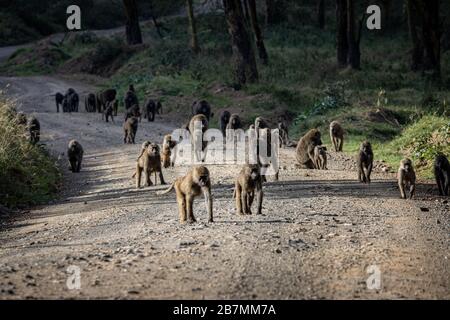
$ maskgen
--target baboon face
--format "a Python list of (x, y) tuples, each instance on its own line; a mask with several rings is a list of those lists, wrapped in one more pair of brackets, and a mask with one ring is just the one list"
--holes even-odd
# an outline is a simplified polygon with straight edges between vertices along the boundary
[(149, 153), (149, 154), (158, 155), (159, 155), (160, 152), (159, 147), (157, 144), (153, 143), (152, 143), (148, 145), (147, 149)]
[(409, 159), (403, 159), (400, 163), (401, 169), (402, 167), (405, 172), (410, 172), (413, 168), (412, 161)]
[(316, 145), (322, 145), (321, 136), (321, 135), (320, 131), (316, 130), (315, 130), (314, 134), (313, 132), (312, 140), (315, 146)]
[(209, 185), (210, 181), (210, 176), (209, 171), (206, 167), (200, 166), (201, 167), (197, 167), (196, 170), (192, 171), (194, 172), (194, 179), (198, 181), (196, 181), (201, 187), (205, 187)]
[(255, 119), (255, 127), (261, 129), (267, 128), (267, 122), (261, 117), (259, 117)]
[(361, 146), (360, 150), (364, 153), (367, 154), (372, 153), (372, 150), (370, 142), (366, 141), (364, 141)]
[(327, 148), (324, 146), (318, 146), (319, 154), (324, 155), (326, 154)]
[(250, 174), (249, 174), (252, 180), (257, 181), (260, 179), (260, 170), (259, 166), (255, 164), (256, 165), (250, 165), (248, 168), (248, 169), (250, 172)]

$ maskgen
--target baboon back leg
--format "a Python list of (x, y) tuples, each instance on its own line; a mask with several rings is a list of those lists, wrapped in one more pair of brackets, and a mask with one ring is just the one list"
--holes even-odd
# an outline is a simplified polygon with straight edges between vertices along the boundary
[(445, 188), (444, 181), (443, 177), (438, 170), (435, 170), (436, 183), (438, 187), (439, 193), (442, 196), (444, 196), (444, 190)]
[(179, 215), (180, 223), (182, 223), (186, 222), (187, 218), (186, 205), (186, 199), (184, 195), (180, 191), (176, 190), (178, 206), (179, 210)]
[(248, 209), (247, 214), (252, 214), (251, 209), (252, 204), (254, 199), (254, 191), (253, 191), (248, 194), (248, 200), (247, 200), (248, 202), (247, 207)]
[(372, 170), (373, 165), (371, 164), (370, 163), (367, 169), (366, 179), (368, 183), (371, 183), (371, 178), (370, 178)]
[(245, 187), (244, 187), (241, 193), (241, 200), (243, 208), (243, 214), (248, 214), (248, 194)]
[(80, 172), (81, 168), (81, 162), (82, 162), (80, 158), (77, 162), (77, 172)]
[[(161, 168), (159, 172), (160, 183), (161, 185), (165, 185), (166, 183), (163, 176)], [(155, 179), (155, 184), (156, 182), (156, 177)]]
[(237, 214), (241, 215), (243, 214), (242, 201), (242, 194), (241, 196), (242, 191), (240, 186), (237, 182), (235, 185), (235, 198), (236, 204)]
[(193, 213), (193, 205), (194, 197), (190, 196), (186, 196), (186, 206), (188, 217), (188, 222), (196, 222), (196, 220)]
[(339, 152), (342, 152), (343, 150), (343, 141), (344, 141), (342, 137), (339, 141)]
[(258, 186), (257, 190), (256, 188), (257, 205), (257, 214), (262, 214), (262, 205), (263, 197), (262, 186)]

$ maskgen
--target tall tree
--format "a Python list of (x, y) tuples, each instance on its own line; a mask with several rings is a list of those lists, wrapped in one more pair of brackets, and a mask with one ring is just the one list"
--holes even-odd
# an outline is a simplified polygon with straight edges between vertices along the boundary
[(418, 33), (418, 29), (420, 25), (418, 10), (418, 4), (416, 0), (407, 0), (407, 6), (408, 24), (409, 32), (413, 47), (412, 52), (411, 71), (418, 71), (423, 66), (424, 50), (422, 39), (420, 38)]
[(258, 22), (256, 6), (256, 1), (254, 0), (247, 0), (250, 19), (251, 24), (255, 37), (256, 41), (256, 45), (258, 52), (259, 57), (261, 61), (264, 65), (268, 65), (268, 55), (265, 46), (261, 29)]
[(126, 18), (126, 37), (128, 45), (142, 44), (142, 37), (139, 22), (138, 10), (136, 0), (123, 0), (125, 10)]
[(193, 1), (191, 0), (186, 0), (186, 5), (189, 21), (191, 37), (191, 48), (194, 53), (198, 53), (200, 50), (198, 43), (196, 24), (193, 8)]
[(234, 59), (235, 75), (237, 81), (240, 86), (248, 82), (255, 82), (259, 79), (255, 57), (248, 30), (246, 29), (246, 25), (241, 3), (240, 0), (223, 0), (223, 4), (229, 32), (231, 39)]
[(423, 16), (422, 23), (422, 36), (425, 49), (425, 54), (424, 67), (428, 70), (433, 70), (435, 76), (440, 77), (441, 71), (441, 65), (440, 61), (441, 53), (441, 37), (442, 33), (441, 28), (441, 22), (439, 12), (439, 0), (421, 0)]
[(337, 55), (337, 62), (340, 67), (346, 67), (348, 63), (348, 55), (349, 47), (348, 49), (347, 28), (347, 0), (336, 0), (336, 11), (337, 31), (336, 35)]
[(317, 8), (318, 20), (318, 25), (320, 29), (324, 29), (325, 25), (325, 0), (318, 0)]
[(360, 35), (361, 29), (359, 33), (357, 33), (356, 29), (354, 0), (347, 0), (347, 29), (348, 51), (348, 64), (354, 69), (360, 69), (360, 49), (359, 45), (360, 39)]

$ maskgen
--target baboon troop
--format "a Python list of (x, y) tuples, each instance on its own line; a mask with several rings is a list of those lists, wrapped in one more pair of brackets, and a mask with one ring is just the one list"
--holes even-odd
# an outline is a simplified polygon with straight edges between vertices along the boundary
[(149, 122), (153, 122), (155, 119), (155, 114), (161, 114), (162, 112), (162, 105), (160, 101), (154, 101), (153, 99), (149, 99), (146, 103), (144, 107), (144, 118), (147, 118)]
[(370, 178), (373, 166), (374, 157), (371, 145), (369, 141), (365, 141), (361, 144), (357, 159), (358, 178), (360, 182), (365, 183), (369, 183), (370, 185), (371, 180)]
[(223, 136), (225, 137), (226, 135), (226, 131), (231, 115), (230, 111), (224, 110), (220, 113), (219, 120), (219, 126)]
[(336, 152), (342, 152), (343, 148), (344, 136), (344, 131), (341, 125), (336, 121), (334, 121), (330, 123), (330, 138), (334, 147)]
[(321, 132), (317, 129), (312, 129), (306, 133), (299, 141), (296, 148), (296, 158), (300, 166), (307, 169), (315, 169), (314, 160), (314, 150), (316, 146), (322, 145), (321, 136)]
[(184, 223), (187, 221), (191, 223), (196, 221), (193, 212), (193, 206), (194, 198), (203, 193), (205, 198), (208, 214), (208, 222), (213, 222), (213, 204), (211, 194), (211, 183), (209, 170), (203, 166), (194, 167), (183, 177), (176, 179), (166, 191), (157, 193), (159, 195), (166, 194), (175, 189), (179, 212), (180, 223)]
[[(398, 172), (398, 184), (402, 199), (406, 199), (406, 194), (404, 189), (409, 190), (409, 199), (413, 198), (415, 191), (416, 179), (416, 175), (414, 170), (413, 165), (411, 160), (407, 158), (401, 160), (400, 165)], [(369, 180), (370, 183), (370, 177)]]
[(33, 116), (31, 116), (28, 121), (27, 127), (28, 127), (29, 134), (30, 140), (31, 143), (34, 144), (38, 143), (40, 140), (40, 123), (37, 118), (36, 118)]
[(435, 159), (434, 164), (434, 173), (440, 196), (450, 196), (450, 165), (449, 161), (443, 154), (439, 154)]
[(194, 101), (194, 102), (192, 106), (192, 114), (193, 116), (202, 114), (203, 115), (205, 116), (209, 123), (211, 117), (213, 117), (214, 113), (211, 112), (211, 107), (208, 102), (204, 100), (199, 100), (201, 101)]
[(252, 165), (248, 164), (249, 165), (244, 165), (238, 176), (235, 181), (234, 198), (235, 196), (237, 214), (242, 215), (248, 214), (252, 214), (251, 209), (255, 194), (256, 192), (257, 204), (257, 214), (262, 214), (262, 207), (263, 195), (262, 186), (263, 180), (260, 171), (261, 170), (259, 165), (255, 164)]
[(67, 153), (70, 165), (71, 171), (74, 173), (79, 173), (81, 169), (81, 167), (83, 156), (84, 151), (81, 145), (78, 141), (72, 139), (69, 143)]
[(135, 139), (138, 127), (138, 119), (135, 117), (130, 117), (125, 121), (123, 125), (124, 135), (124, 144), (135, 144)]
[(158, 172), (161, 185), (164, 185), (165, 183), (162, 172), (161, 165), (161, 160), (159, 148), (157, 144), (146, 141), (143, 145), (142, 148), (141, 154), (138, 159), (136, 165), (136, 170), (135, 174), (136, 178), (136, 188), (140, 189), (140, 184), (141, 180), (142, 172), (144, 172), (145, 184), (147, 187), (153, 185), (151, 178), (151, 173), (155, 173), (155, 186), (157, 182), (157, 174)]
[(96, 111), (96, 107), (97, 99), (94, 93), (89, 93), (85, 98), (85, 111), (88, 112), (94, 112)]
[(326, 154), (327, 148), (324, 146), (316, 146), (314, 149), (314, 160), (315, 168), (319, 170), (327, 170), (327, 152)]

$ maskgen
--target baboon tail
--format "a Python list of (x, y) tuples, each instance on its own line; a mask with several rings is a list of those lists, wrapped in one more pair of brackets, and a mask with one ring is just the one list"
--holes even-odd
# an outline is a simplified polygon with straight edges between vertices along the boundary
[(167, 194), (173, 190), (174, 188), (174, 184), (176, 183), (172, 183), (170, 187), (167, 190), (163, 191), (156, 192), (157, 195), (163, 195)]

